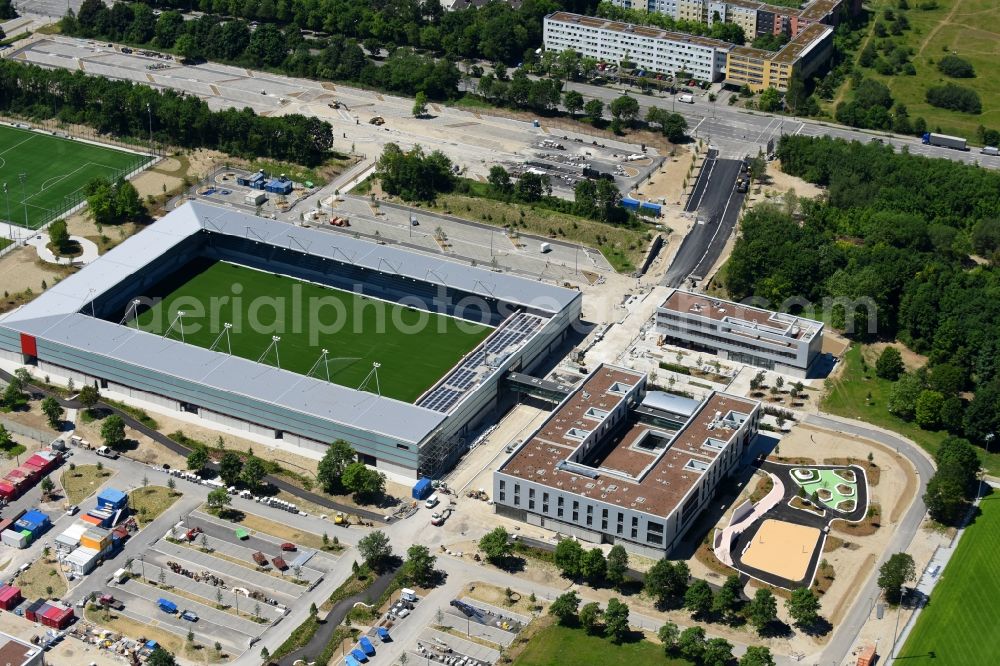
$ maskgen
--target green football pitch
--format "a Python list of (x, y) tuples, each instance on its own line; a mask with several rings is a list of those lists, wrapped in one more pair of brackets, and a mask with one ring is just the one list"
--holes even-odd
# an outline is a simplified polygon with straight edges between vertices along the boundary
[[(0, 203), (0, 216), (18, 225), (36, 229), (83, 201), (83, 188), (91, 180), (98, 177), (113, 179), (123, 176), (149, 161), (149, 157), (37, 132), (0, 125), (0, 184), (3, 188), (4, 201)], [(25, 177), (22, 186), (20, 175)]]
[(909, 638), (897, 658), (899, 663), (944, 666), (960, 666), (1000, 664), (1000, 602), (1000, 492), (995, 491), (982, 499), (980, 506), (982, 512), (967, 529), (932, 592), (929, 603), (920, 614)]
[[(184, 342), (227, 353), (230, 349), (234, 355), (303, 374), (326, 380), (328, 367), (332, 382), (356, 389), (366, 380), (375, 362), (381, 395), (412, 403), (490, 333), (490, 327), (410, 308), (281, 275), (272, 274), (229, 263), (197, 259), (142, 296), (160, 300), (144, 311), (140, 309), (137, 325), (144, 330), (180, 339), (180, 325), (176, 320), (178, 310), (185, 313), (182, 318)], [(323, 348), (329, 351), (327, 363), (316, 366)], [(232, 323), (227, 342), (223, 324)], [(372, 378), (366, 388), (374, 392), (376, 387)], [(272, 336), (281, 337), (272, 347)]]

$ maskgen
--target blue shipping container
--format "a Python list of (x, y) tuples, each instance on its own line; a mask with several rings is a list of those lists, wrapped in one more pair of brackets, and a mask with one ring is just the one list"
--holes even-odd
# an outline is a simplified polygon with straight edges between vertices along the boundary
[(620, 203), (622, 207), (632, 210), (637, 210), (640, 204), (638, 200), (628, 197), (624, 197)]
[(412, 493), (413, 499), (420, 500), (424, 500), (432, 493), (433, 489), (431, 480), (427, 478), (422, 478), (413, 486)]

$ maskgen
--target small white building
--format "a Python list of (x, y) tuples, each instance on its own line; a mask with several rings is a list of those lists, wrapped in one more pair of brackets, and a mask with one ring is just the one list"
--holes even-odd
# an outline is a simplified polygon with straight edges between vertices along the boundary
[(261, 205), (268, 199), (265, 193), (261, 191), (249, 191), (244, 198), (244, 204), (254, 206)]
[(65, 530), (63, 533), (56, 537), (55, 542), (57, 551), (61, 551), (69, 553), (79, 547), (81, 536), (93, 526), (88, 523), (78, 521)]
[(101, 554), (98, 550), (92, 548), (80, 547), (73, 551), (63, 559), (63, 564), (68, 568), (70, 572), (79, 575), (87, 575), (94, 569)]

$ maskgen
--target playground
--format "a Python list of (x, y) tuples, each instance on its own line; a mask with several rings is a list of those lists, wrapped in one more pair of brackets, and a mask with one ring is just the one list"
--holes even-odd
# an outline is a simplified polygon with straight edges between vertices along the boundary
[(818, 528), (773, 519), (765, 519), (744, 548), (741, 558), (743, 564), (790, 581), (798, 581), (806, 578), (821, 532)]
[(842, 513), (851, 513), (857, 505), (857, 477), (855, 471), (849, 468), (831, 469), (820, 469), (809, 467), (799, 467), (791, 470), (790, 477), (803, 491), (807, 497), (815, 497), (823, 504)]

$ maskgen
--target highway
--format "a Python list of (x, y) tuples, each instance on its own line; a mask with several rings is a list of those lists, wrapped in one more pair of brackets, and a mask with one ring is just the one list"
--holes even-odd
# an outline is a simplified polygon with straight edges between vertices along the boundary
[(691, 230), (685, 237), (664, 277), (663, 284), (672, 287), (681, 287), (688, 278), (695, 280), (704, 278), (721, 254), (737, 223), (745, 194), (736, 190), (736, 179), (739, 173), (741, 161), (737, 159), (720, 159), (718, 150), (710, 149), (684, 211), (695, 216), (696, 220)]

